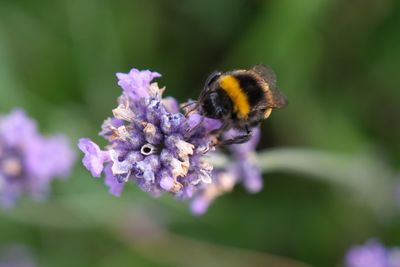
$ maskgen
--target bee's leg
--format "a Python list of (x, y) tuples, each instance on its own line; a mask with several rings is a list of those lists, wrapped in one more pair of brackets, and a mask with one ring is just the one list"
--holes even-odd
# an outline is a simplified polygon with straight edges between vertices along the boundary
[(237, 136), (231, 139), (223, 140), (219, 142), (219, 145), (225, 145), (240, 144), (244, 143), (248, 141), (249, 141), (252, 136), (252, 134), (250, 130), (249, 131), (248, 126), (245, 126), (246, 134)]
[(205, 117), (203, 116), (201, 116), (200, 122), (192, 128), (187, 132), (186, 131), (185, 137), (187, 138), (193, 134), (195, 132), (202, 126), (203, 126), (203, 124)]
[(185, 109), (192, 105), (198, 105), (198, 102), (196, 101), (191, 102), (182, 104), (181, 104), (180, 108), (183, 109)]
[[(194, 102), (186, 103), (180, 106), (181, 109), (184, 110), (185, 117), (188, 117), (191, 113), (197, 109), (198, 109), (199, 105), (198, 101), (192, 101)], [(192, 108), (188, 108), (191, 106), (193, 106)]]
[(232, 139), (224, 140), (219, 143), (219, 145), (225, 145), (240, 144), (245, 143), (250, 140), (251, 136), (252, 136), (251, 133), (243, 135), (239, 136), (238, 136)]

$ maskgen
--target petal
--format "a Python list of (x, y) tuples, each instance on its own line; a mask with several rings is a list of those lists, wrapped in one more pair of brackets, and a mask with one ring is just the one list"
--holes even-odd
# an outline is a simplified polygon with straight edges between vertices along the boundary
[(165, 142), (166, 147), (170, 150), (175, 152), (181, 160), (182, 159), (186, 159), (189, 155), (193, 155), (195, 146), (181, 139), (181, 137), (177, 135), (171, 135), (169, 136), (168, 136)]
[(12, 183), (4, 176), (0, 173), (0, 207), (8, 209), (9, 208), (13, 208), (15, 205), (16, 200), (20, 197), (23, 191), (23, 187), (21, 183)]
[(104, 181), (107, 187), (109, 187), (109, 193), (110, 193), (115, 196), (120, 196), (124, 188), (125, 183), (122, 183), (118, 181), (118, 180), (112, 173), (110, 164), (106, 166), (104, 171), (105, 173), (105, 181)]
[(180, 113), (168, 113), (161, 116), (161, 130), (166, 134), (170, 134), (177, 131), (182, 128), (186, 119), (184, 115)]
[(123, 121), (120, 120), (115, 118), (107, 118), (103, 123), (101, 127), (102, 131), (98, 134), (101, 136), (110, 141), (112, 141), (115, 128), (117, 128), (123, 125)]
[(365, 245), (361, 246), (356, 246), (350, 249), (346, 256), (346, 267), (367, 267), (371, 266), (376, 267), (387, 267), (388, 265), (387, 252), (383, 245), (376, 240), (371, 239)]
[(152, 169), (150, 164), (144, 160), (143, 161), (137, 162), (135, 165), (135, 169), (137, 170), (136, 177), (145, 179), (147, 181), (151, 183), (154, 183), (155, 181), (155, 174), (153, 170)]
[(189, 126), (189, 130), (191, 130), (197, 126), (202, 120), (203, 117), (199, 114), (195, 113), (190, 115), (187, 117), (187, 122)]
[(63, 134), (48, 138), (36, 138), (36, 140), (29, 143), (26, 147), (25, 159), (27, 171), (32, 175), (39, 178), (48, 180), (54, 176), (61, 176), (65, 177), (68, 176), (75, 160), (75, 155), (70, 147), (68, 139)]
[(114, 117), (120, 120), (131, 122), (135, 119), (135, 116), (133, 112), (129, 107), (129, 102), (127, 103), (119, 104), (118, 107), (112, 110)]
[(190, 207), (193, 214), (197, 215), (201, 215), (205, 213), (207, 211), (210, 204), (209, 200), (204, 197), (197, 197), (191, 202), (191, 206)]
[(143, 133), (146, 141), (151, 144), (155, 144), (154, 145), (158, 144), (162, 141), (163, 137), (163, 136), (160, 129), (153, 124), (151, 123), (147, 123), (143, 130)]
[(256, 193), (260, 191), (261, 190), (263, 186), (263, 182), (261, 170), (255, 158), (253, 156), (255, 155), (249, 155), (249, 158), (244, 161), (240, 161), (239, 163), (241, 166), (241, 170), (243, 177), (243, 183), (247, 190), (252, 193)]
[(110, 161), (110, 156), (108, 152), (106, 151), (101, 151), (97, 144), (96, 144), (89, 139), (87, 138), (81, 138), (79, 141), (78, 146), (79, 148), (85, 155), (82, 161), (85, 167), (91, 172), (92, 176), (96, 177), (100, 177), (101, 173), (103, 170), (103, 166), (105, 162)]
[(400, 267), (400, 248), (394, 248), (389, 250), (389, 266), (392, 267)]
[(167, 191), (170, 191), (174, 186), (174, 179), (170, 176), (165, 176), (161, 178), (160, 183), (161, 188), (162, 188)]
[(183, 187), (182, 190), (178, 191), (176, 195), (177, 198), (180, 199), (191, 199), (193, 197), (194, 191), (194, 186), (191, 185), (187, 185)]
[(143, 97), (149, 96), (149, 90), (150, 82), (155, 78), (162, 77), (158, 72), (152, 72), (148, 70), (140, 71), (136, 69), (132, 69), (128, 74), (121, 73), (117, 73), (116, 75), (118, 79), (118, 85), (123, 89), (124, 93), (134, 100), (137, 100)]
[(204, 126), (207, 132), (211, 132), (216, 130), (222, 127), (222, 122), (220, 120), (208, 118), (205, 118), (203, 122), (203, 126)]
[(160, 124), (161, 118), (164, 114), (168, 114), (165, 109), (163, 105), (161, 104), (161, 100), (157, 98), (148, 98), (146, 102), (141, 105), (145, 105), (144, 110), (147, 121), (153, 124), (158, 125)]
[(247, 175), (246, 179), (244, 179), (243, 183), (248, 192), (255, 193), (260, 192), (263, 187), (263, 180), (261, 175), (259, 174), (261, 173), (254, 173), (254, 175)]
[[(129, 174), (133, 166), (133, 162), (128, 157), (122, 160), (120, 159), (121, 155), (121, 152), (114, 149), (113, 149), (108, 153), (110, 153), (110, 157), (112, 162), (112, 171), (113, 175), (116, 175)], [(129, 175), (125, 177), (128, 178)]]
[(9, 114), (0, 118), (0, 135), (7, 144), (12, 146), (22, 144), (28, 142), (33, 138), (34, 138), (38, 135), (37, 130), (36, 122), (28, 117), (25, 112), (21, 109), (15, 109)]
[[(234, 152), (237, 156), (244, 155), (249, 152), (255, 151), (256, 148), (260, 140), (261, 136), (261, 131), (259, 127), (258, 127), (251, 129), (252, 135), (250, 139), (250, 140), (244, 143), (240, 144), (236, 144), (229, 146), (229, 149)], [(243, 132), (238, 131), (234, 129), (231, 129), (224, 135), (226, 139), (233, 138), (236, 136), (244, 134)]]
[(173, 153), (167, 149), (163, 149), (160, 155), (160, 159), (164, 167), (165, 166), (172, 174), (173, 178), (184, 176), (186, 175), (189, 169), (190, 164), (188, 160), (186, 161), (181, 161), (178, 159), (174, 157)]
[(195, 113), (193, 113), (187, 117), (187, 122), (189, 126), (189, 131), (193, 130), (195, 128), (201, 123), (204, 128), (205, 128), (206, 132), (210, 132), (214, 131), (218, 129), (222, 126), (222, 122), (220, 120), (204, 117), (199, 114)]
[(176, 99), (172, 97), (169, 96), (162, 99), (162, 103), (166, 110), (171, 113), (178, 113), (180, 108), (179, 109), (179, 105)]

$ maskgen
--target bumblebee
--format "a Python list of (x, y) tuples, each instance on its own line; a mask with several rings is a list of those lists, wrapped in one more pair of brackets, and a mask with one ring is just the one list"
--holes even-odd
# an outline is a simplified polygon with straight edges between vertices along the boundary
[(197, 104), (200, 114), (205, 117), (222, 120), (223, 125), (219, 131), (219, 137), (224, 132), (233, 128), (244, 133), (231, 139), (219, 141), (221, 145), (240, 144), (248, 141), (251, 137), (251, 129), (257, 126), (263, 120), (269, 117), (273, 109), (280, 108), (284, 108), (288, 103), (287, 99), (278, 89), (276, 85), (276, 75), (270, 68), (263, 65), (256, 65), (248, 70), (236, 70), (225, 72), (214, 72), (209, 76), (199, 97)]

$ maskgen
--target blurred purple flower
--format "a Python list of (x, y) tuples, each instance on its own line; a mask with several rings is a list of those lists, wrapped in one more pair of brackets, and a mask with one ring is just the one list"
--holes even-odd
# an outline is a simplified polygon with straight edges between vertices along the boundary
[(388, 250), (388, 261), (389, 267), (400, 267), (400, 248), (393, 248)]
[(38, 265), (36, 265), (32, 256), (28, 249), (24, 246), (20, 245), (7, 245), (9, 246), (2, 247), (0, 250), (0, 267), (34, 267)]
[(127, 74), (117, 73), (118, 83), (124, 91), (118, 100), (119, 106), (113, 110), (113, 117), (104, 121), (100, 135), (109, 142), (104, 151), (89, 139), (85, 138), (80, 139), (78, 146), (85, 154), (83, 161), (84, 166), (96, 177), (105, 172), (105, 183), (109, 188), (110, 193), (119, 196), (127, 182), (134, 182), (144, 191), (156, 196), (166, 191), (175, 195), (179, 198), (191, 198), (194, 189), (212, 182), (212, 166), (204, 160), (204, 155), (214, 146), (211, 131), (217, 129), (222, 125), (219, 121), (204, 118), (197, 114), (186, 116), (179, 112), (179, 106), (174, 98), (161, 98), (164, 89), (160, 89), (156, 83), (151, 83), (152, 79), (162, 76), (155, 72), (133, 69)]
[[(236, 166), (235, 167), (236, 175), (241, 179), (239, 179), (244, 185), (246, 189), (250, 192), (254, 193), (258, 192), (262, 189), (263, 185), (262, 175), (260, 167), (256, 159), (256, 148), (259, 142), (261, 137), (261, 132), (259, 127), (253, 129), (252, 134), (253, 132), (252, 138), (248, 142), (241, 144), (232, 145), (228, 148), (232, 151)], [(232, 130), (228, 134), (232, 137), (238, 134), (238, 133)]]
[(197, 215), (201, 215), (205, 213), (212, 202), (218, 197), (226, 193), (231, 191), (235, 185), (237, 181), (237, 177), (234, 168), (234, 163), (226, 170), (217, 170), (213, 172), (213, 183), (208, 186), (204, 186), (200, 188), (193, 198), (191, 205), (191, 210), (193, 214)]
[(65, 136), (60, 135), (52, 137), (45, 137), (41, 136), (37, 129), (36, 124), (32, 119), (28, 118), (24, 111), (20, 109), (16, 109), (8, 115), (0, 116), (0, 205), (4, 207), (12, 207), (20, 196), (25, 193), (36, 199), (42, 199), (47, 196), (50, 181), (55, 177), (68, 176), (69, 172), (72, 167), (75, 157), (74, 153), (69, 146), (68, 141)]
[[(260, 128), (254, 128), (252, 137), (248, 142), (241, 144), (230, 145), (228, 148), (232, 153), (232, 162), (227, 167), (213, 170), (213, 177), (214, 181), (212, 185), (206, 187), (202, 187), (196, 194), (191, 205), (191, 209), (194, 214), (200, 215), (206, 212), (209, 205), (219, 196), (231, 191), (236, 183), (243, 183), (245, 187), (249, 192), (254, 193), (258, 192), (262, 189), (263, 183), (261, 170), (256, 159), (255, 150), (259, 142), (261, 135)], [(225, 135), (225, 139), (233, 138), (241, 133), (234, 130), (230, 130)]]
[(374, 239), (372, 239), (367, 241), (364, 245), (352, 247), (348, 252), (345, 259), (346, 267), (400, 267), (400, 261), (399, 248), (388, 249), (383, 246), (380, 242)]

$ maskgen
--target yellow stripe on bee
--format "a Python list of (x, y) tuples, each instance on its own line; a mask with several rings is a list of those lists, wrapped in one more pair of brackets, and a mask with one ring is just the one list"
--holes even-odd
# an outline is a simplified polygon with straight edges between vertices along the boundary
[(250, 111), (250, 107), (247, 95), (246, 94), (242, 89), (239, 82), (234, 76), (230, 75), (224, 75), (226, 76), (222, 76), (219, 80), (219, 85), (221, 89), (225, 91), (232, 101), (234, 106), (234, 112), (237, 112), (238, 117), (242, 119), (248, 118), (247, 117)]

